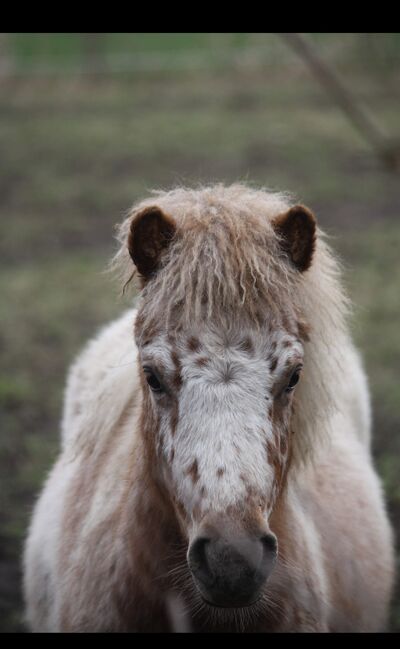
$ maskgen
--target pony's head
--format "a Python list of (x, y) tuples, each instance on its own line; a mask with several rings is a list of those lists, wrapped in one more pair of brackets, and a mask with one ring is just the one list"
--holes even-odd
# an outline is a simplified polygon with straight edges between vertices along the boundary
[(141, 280), (142, 292), (135, 327), (143, 394), (141, 429), (151, 472), (174, 509), (187, 545), (187, 564), (196, 587), (205, 601), (217, 607), (245, 607), (258, 600), (277, 559), (278, 541), (269, 526), (269, 518), (284, 488), (293, 457), (294, 441), (293, 413), (296, 407), (297, 391), (301, 386), (308, 326), (304, 318), (299, 287), (313, 262), (317, 228), (312, 213), (302, 205), (289, 206), (283, 196), (236, 187), (212, 187), (197, 191), (176, 190), (136, 206), (121, 229), (126, 248)]

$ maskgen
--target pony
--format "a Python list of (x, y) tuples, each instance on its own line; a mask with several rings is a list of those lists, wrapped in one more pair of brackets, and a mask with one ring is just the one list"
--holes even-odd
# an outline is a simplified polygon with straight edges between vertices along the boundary
[(158, 191), (134, 206), (118, 230), (119, 248), (112, 264), (126, 285), (136, 274), (141, 292), (130, 309), (91, 340), (71, 368), (66, 387), (61, 450), (33, 512), (24, 555), (24, 586), (27, 620), (33, 631), (89, 632), (222, 631), (271, 632), (365, 632), (385, 629), (394, 575), (393, 540), (381, 486), (371, 456), (371, 417), (367, 380), (360, 357), (351, 340), (349, 325), (350, 304), (342, 285), (340, 265), (319, 228), (313, 213), (288, 195), (238, 184)]

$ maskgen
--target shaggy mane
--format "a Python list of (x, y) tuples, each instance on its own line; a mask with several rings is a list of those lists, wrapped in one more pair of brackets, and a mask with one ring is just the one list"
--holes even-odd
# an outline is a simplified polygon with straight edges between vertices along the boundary
[(135, 205), (118, 230), (119, 249), (111, 264), (126, 285), (134, 275), (133, 263), (129, 255), (127, 244), (131, 220), (145, 207), (156, 206), (174, 219), (177, 229), (176, 235), (162, 261), (162, 266), (156, 276), (147, 283), (141, 293), (141, 310), (145, 324), (161, 317), (175, 326), (202, 318), (225, 321), (229, 317), (245, 316), (259, 325), (266, 316), (271, 319), (274, 313), (285, 314), (289, 305), (294, 309), (299, 319), (306, 322), (310, 329), (310, 342), (305, 344), (305, 359), (303, 377), (297, 390), (294, 420), (301, 433), (295, 436), (298, 456), (305, 456), (317, 438), (323, 438), (329, 413), (340, 406), (341, 351), (347, 332), (346, 316), (349, 304), (341, 285), (339, 264), (324, 240), (323, 234), (318, 229), (316, 247), (311, 267), (302, 274), (293, 268), (279, 244), (279, 237), (273, 226), (274, 219), (285, 212), (294, 204), (289, 195), (237, 184), (228, 187), (219, 184), (195, 189), (178, 188), (168, 192), (154, 191), (151, 197)]

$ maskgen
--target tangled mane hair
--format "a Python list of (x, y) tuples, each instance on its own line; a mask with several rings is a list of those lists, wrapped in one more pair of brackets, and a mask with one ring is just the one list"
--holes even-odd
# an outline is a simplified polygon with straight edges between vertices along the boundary
[(297, 319), (307, 324), (311, 339), (306, 343), (303, 377), (297, 392), (292, 426), (300, 431), (295, 437), (294, 458), (306, 458), (318, 439), (326, 438), (329, 413), (341, 408), (340, 378), (343, 342), (348, 337), (347, 314), (350, 306), (341, 284), (339, 263), (327, 245), (322, 232), (318, 228), (315, 250), (310, 268), (301, 273), (291, 265), (281, 245), (280, 235), (274, 225), (275, 219), (289, 210), (294, 204), (289, 195), (237, 184), (229, 186), (218, 184), (195, 189), (179, 188), (169, 191), (153, 191), (151, 196), (135, 205), (118, 229), (119, 250), (112, 261), (112, 269), (117, 271), (125, 287), (135, 274), (128, 247), (128, 241), (132, 220), (146, 208), (157, 207), (175, 222), (176, 233), (164, 255), (158, 272), (145, 285), (139, 298), (144, 327), (162, 316), (167, 326), (170, 322), (174, 327), (201, 319), (211, 319), (215, 322), (226, 323), (228, 316), (245, 317), (259, 327), (268, 310), (268, 318), (286, 313), (289, 305), (295, 311)]

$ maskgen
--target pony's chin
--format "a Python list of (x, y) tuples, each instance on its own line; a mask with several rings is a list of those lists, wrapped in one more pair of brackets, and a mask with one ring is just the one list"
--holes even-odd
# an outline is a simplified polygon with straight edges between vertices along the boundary
[(231, 603), (224, 604), (222, 603), (216, 603), (209, 600), (201, 594), (201, 599), (205, 605), (214, 609), (224, 610), (228, 611), (232, 611), (232, 612), (250, 608), (256, 606), (262, 599), (261, 595), (247, 603), (243, 603), (235, 605)]

